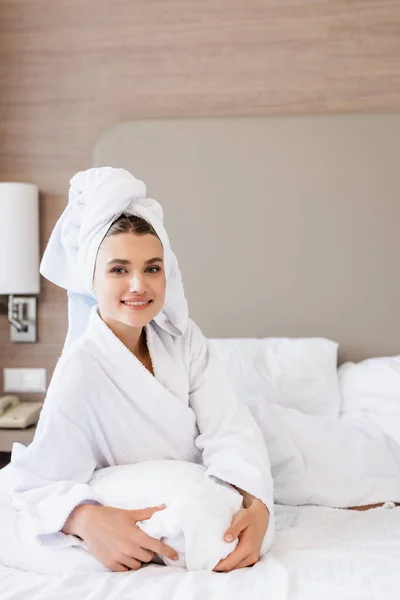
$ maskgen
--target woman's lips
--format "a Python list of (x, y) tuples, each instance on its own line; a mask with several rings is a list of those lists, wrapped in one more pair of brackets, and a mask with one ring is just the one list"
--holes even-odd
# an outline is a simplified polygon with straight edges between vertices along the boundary
[(144, 310), (149, 307), (149, 306), (152, 302), (152, 300), (147, 300), (149, 301), (122, 301), (122, 302), (128, 309), (136, 311)]

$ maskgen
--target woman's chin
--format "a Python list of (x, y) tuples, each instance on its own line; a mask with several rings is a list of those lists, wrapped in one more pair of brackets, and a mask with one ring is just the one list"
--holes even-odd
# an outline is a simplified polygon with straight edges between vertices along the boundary
[(143, 327), (149, 324), (160, 311), (156, 312), (157, 311), (147, 309), (139, 311), (130, 310), (128, 311), (132, 313), (128, 315), (126, 310), (122, 311), (122, 313), (119, 320), (128, 325), (132, 327)]
[(149, 324), (153, 317), (149, 316), (146, 317), (143, 315), (139, 317), (124, 317), (119, 320), (125, 324), (125, 325), (136, 328), (143, 327)]

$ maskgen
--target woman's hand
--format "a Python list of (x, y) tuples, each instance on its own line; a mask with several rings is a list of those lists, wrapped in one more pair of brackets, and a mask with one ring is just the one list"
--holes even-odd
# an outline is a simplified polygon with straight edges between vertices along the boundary
[(73, 510), (62, 529), (64, 533), (76, 535), (84, 540), (90, 552), (107, 568), (113, 571), (119, 571), (138, 570), (142, 564), (150, 562), (156, 553), (174, 560), (178, 558), (177, 554), (173, 549), (143, 532), (136, 522), (150, 519), (154, 513), (165, 508), (165, 505), (139, 510), (126, 510), (89, 504), (84, 504), (78, 506)]
[(234, 551), (224, 559), (219, 562), (213, 570), (218, 571), (227, 572), (238, 568), (242, 568), (254, 565), (258, 561), (264, 537), (268, 527), (269, 521), (269, 512), (265, 505), (258, 499), (251, 497), (251, 500), (246, 502), (246, 497), (244, 507), (235, 516), (229, 529), (224, 536), (225, 541), (231, 542), (238, 537), (239, 542)]

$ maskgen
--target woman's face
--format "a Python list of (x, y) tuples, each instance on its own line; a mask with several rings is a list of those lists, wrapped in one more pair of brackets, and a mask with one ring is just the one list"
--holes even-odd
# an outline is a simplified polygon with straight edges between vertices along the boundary
[(97, 255), (93, 285), (102, 318), (107, 322), (114, 321), (136, 328), (141, 328), (148, 324), (163, 308), (165, 296), (166, 280), (163, 260), (164, 256), (162, 244), (158, 238), (151, 234), (138, 235), (131, 232), (112, 235), (105, 238), (100, 247)]

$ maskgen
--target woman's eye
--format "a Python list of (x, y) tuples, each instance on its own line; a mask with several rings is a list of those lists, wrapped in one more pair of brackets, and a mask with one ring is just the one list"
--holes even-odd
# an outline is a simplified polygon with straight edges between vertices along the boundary
[(121, 274), (121, 273), (125, 273), (127, 271), (124, 268), (120, 267), (116, 267), (111, 270), (112, 273)]
[(159, 270), (160, 272), (160, 267), (156, 266), (152, 266), (154, 267), (149, 267), (147, 270), (147, 272), (154, 273), (158, 272)]

